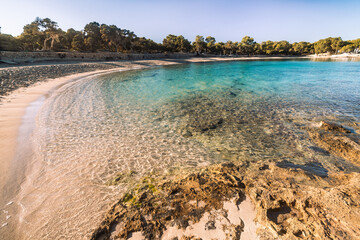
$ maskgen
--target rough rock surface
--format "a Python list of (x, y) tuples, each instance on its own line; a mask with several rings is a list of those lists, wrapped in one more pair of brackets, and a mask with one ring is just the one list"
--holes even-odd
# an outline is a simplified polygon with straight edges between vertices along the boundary
[(319, 129), (315, 128), (309, 128), (309, 135), (311, 138), (317, 145), (333, 154), (348, 160), (357, 165), (360, 166), (360, 139), (359, 134), (352, 133), (351, 131), (338, 124), (325, 122), (322, 122)]
[(351, 131), (345, 128), (339, 124), (326, 121), (321, 121), (320, 124), (320, 129), (327, 131), (337, 132), (346, 133), (351, 133)]
[(159, 239), (166, 228), (170, 223), (182, 228), (189, 226), (189, 221), (198, 222), (205, 212), (208, 212), (213, 209), (220, 209), (224, 201), (236, 197), (240, 203), (244, 198), (244, 187), (239, 176), (239, 168), (232, 163), (228, 164), (217, 165), (196, 173), (189, 174), (188, 176), (172, 181), (165, 180), (161, 177), (153, 178), (144, 178), (142, 182), (131, 191), (126, 194), (122, 199), (111, 208), (102, 224), (93, 234), (92, 239), (105, 239), (110, 237), (113, 229), (118, 227), (118, 238), (126, 239), (130, 233), (141, 231), (143, 235), (146, 239)]
[[(245, 193), (249, 196), (256, 207), (256, 221), (263, 226), (257, 229), (259, 239), (358, 239), (360, 228), (360, 169), (357, 165), (359, 159), (358, 144), (359, 135), (340, 125), (327, 122), (321, 123), (293, 118), (290, 111), (291, 104), (279, 101), (273, 102), (263, 99), (253, 100), (247, 97), (247, 93), (231, 89), (231, 91), (212, 92), (211, 94), (195, 94), (186, 99), (175, 100), (154, 113), (157, 120), (165, 122), (184, 137), (196, 139), (214, 152), (218, 153), (223, 161), (228, 161), (232, 163), (211, 166), (191, 174), (175, 174), (175, 180), (169, 180), (169, 176), (156, 176), (152, 182), (144, 182), (133, 189), (114, 205), (99, 228), (94, 232), (93, 239), (109, 239), (114, 231), (122, 239), (126, 239), (133, 232), (141, 232), (146, 239), (160, 239), (167, 226), (172, 224), (184, 229), (191, 222), (197, 222), (206, 213), (214, 209), (221, 209), (224, 201), (236, 195), (240, 202)], [(206, 202), (205, 206), (191, 205), (191, 201)], [(193, 239), (191, 235), (184, 239)]]
[[(135, 232), (141, 232), (145, 239), (160, 239), (167, 226), (174, 225), (184, 229), (191, 223), (199, 221), (202, 216), (213, 209), (222, 209), (223, 202), (235, 196), (241, 203), (246, 192), (256, 205), (257, 216), (256, 221), (265, 227), (259, 228), (257, 232), (260, 239), (356, 239), (360, 230), (358, 223), (360, 219), (360, 173), (342, 174), (331, 174), (325, 178), (310, 174), (301, 169), (285, 168), (279, 167), (274, 164), (264, 167), (258, 164), (238, 166), (234, 164), (228, 163), (213, 166), (177, 179), (173, 181), (166, 180), (162, 176), (151, 179), (147, 178), (126, 195), (110, 209), (101, 225), (93, 234), (92, 239), (109, 239), (115, 229), (119, 239), (125, 239)], [(189, 235), (187, 239), (193, 239)], [(195, 202), (204, 204), (193, 204)], [(230, 239), (240, 239), (235, 237)]]
[(274, 165), (270, 165), (268, 169), (260, 172), (247, 170), (243, 181), (246, 186), (247, 191), (253, 201), (255, 202), (257, 211), (257, 221), (262, 224), (271, 227), (276, 232), (265, 231), (259, 232), (263, 239), (356, 239), (360, 230), (360, 226), (357, 224), (360, 220), (360, 173), (342, 174), (330, 174), (329, 177), (324, 178), (309, 174), (300, 169), (293, 169), (279, 168)]

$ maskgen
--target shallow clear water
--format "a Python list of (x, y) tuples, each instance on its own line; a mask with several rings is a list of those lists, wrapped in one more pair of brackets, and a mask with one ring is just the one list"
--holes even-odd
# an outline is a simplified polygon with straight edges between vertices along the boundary
[(107, 186), (107, 182), (121, 172), (136, 171), (134, 178), (139, 178), (153, 171), (166, 172), (170, 169), (197, 168), (221, 161), (289, 161), (295, 163), (321, 162), (323, 167), (330, 171), (359, 171), (355, 166), (318, 149), (307, 137), (304, 127), (328, 119), (347, 124), (360, 121), (360, 62), (265, 61), (235, 62), (179, 65), (116, 73), (80, 80), (66, 85), (59, 89), (46, 100), (38, 116), (33, 138), (35, 156), (32, 160), (33, 166), (18, 198), (23, 210), (21, 215), (23, 231), (27, 233), (25, 238), (60, 238), (87, 239), (110, 205), (114, 203), (130, 185), (125, 183), (117, 186)]
[(177, 98), (183, 97), (187, 94), (202, 91), (208, 92), (225, 89), (238, 89), (258, 95), (279, 97), (286, 100), (310, 104), (331, 109), (336, 112), (359, 118), (360, 80), (359, 72), (360, 62), (323, 62), (301, 61), (252, 61), (248, 62), (215, 63), (197, 64), (192, 64), (177, 66), (159, 67), (154, 69), (118, 74), (114, 74), (99, 79), (102, 92), (102, 97), (109, 109), (113, 110), (122, 108), (116, 103), (126, 101), (138, 106), (151, 106)]

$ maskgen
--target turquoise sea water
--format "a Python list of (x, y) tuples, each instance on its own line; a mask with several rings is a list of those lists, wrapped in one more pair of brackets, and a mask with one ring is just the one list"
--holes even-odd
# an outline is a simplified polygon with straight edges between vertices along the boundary
[(192, 64), (162, 67), (157, 68), (105, 76), (99, 79), (99, 85), (103, 93), (102, 97), (107, 101), (109, 110), (119, 108), (118, 102), (126, 101), (141, 105), (146, 104), (151, 105), (172, 100), (199, 91), (210, 92), (216, 90), (240, 90), (252, 93), (257, 96), (279, 97), (286, 101), (290, 101), (315, 106), (323, 107), (333, 112), (359, 118), (360, 88), (360, 62), (323, 62), (301, 61), (252, 61), (248, 62), (239, 62)]
[[(119, 173), (135, 172), (133, 177), (138, 179), (153, 172), (168, 172), (172, 169), (194, 169), (225, 161), (248, 162), (287, 162), (313, 167), (317, 171), (325, 174), (329, 171), (360, 171), (358, 167), (319, 148), (308, 137), (306, 128), (317, 125), (323, 120), (334, 121), (346, 125), (354, 131), (359, 131), (360, 113), (360, 62), (318, 62), (298, 61), (256, 61), (209, 63), (199, 63), (159, 67), (115, 73), (83, 79), (66, 85), (59, 89), (46, 100), (38, 115), (33, 137), (35, 157), (33, 161), (39, 164), (29, 177), (32, 187), (23, 191), (20, 201), (27, 213), (24, 218), (31, 217), (35, 229), (29, 229), (33, 236), (44, 236), (51, 238), (90, 236), (92, 227), (97, 225), (106, 209), (129, 187), (129, 182), (114, 187), (110, 187), (105, 184)], [(66, 228), (54, 227), (50, 233), (48, 226), (71, 226)], [(87, 228), (88, 232), (78, 232)]]

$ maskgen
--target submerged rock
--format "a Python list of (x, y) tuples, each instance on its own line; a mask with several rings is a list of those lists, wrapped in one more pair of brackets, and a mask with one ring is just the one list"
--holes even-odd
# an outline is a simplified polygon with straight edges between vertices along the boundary
[(117, 185), (121, 183), (125, 183), (131, 181), (132, 178), (137, 174), (136, 171), (134, 171), (130, 170), (132, 171), (122, 172), (118, 174), (112, 179), (110, 179), (107, 183), (107, 185), (111, 186), (112, 185)]
[[(221, 153), (221, 158), (232, 161), (240, 158), (247, 159), (252, 159), (262, 155), (278, 155), (279, 152), (293, 154), (287, 150), (298, 151), (294, 144), (298, 137), (293, 130), (286, 125), (292, 120), (286, 116), (284, 109), (287, 103), (283, 103), (281, 100), (274, 102), (268, 102), (253, 97), (250, 93), (233, 89), (225, 89), (209, 93), (203, 92), (191, 94), (183, 98), (177, 99), (165, 104), (161, 104), (161, 108), (154, 110), (153, 114), (155, 119), (159, 119), (180, 135), (187, 138), (193, 138), (200, 142), (206, 147), (217, 153)], [(234, 98), (232, 93), (237, 94)]]
[(347, 129), (341, 125), (339, 124), (329, 122), (325, 121), (321, 121), (320, 125), (320, 129), (327, 131), (339, 132), (346, 133), (350, 133), (352, 132), (348, 129)]
[(328, 175), (328, 170), (323, 167), (321, 163), (314, 162), (310, 162), (303, 164), (305, 165), (291, 163), (291, 162), (284, 160), (284, 161), (276, 163), (276, 166), (283, 168), (301, 169), (305, 171), (304, 172), (311, 175), (315, 175), (321, 177), (327, 177)]

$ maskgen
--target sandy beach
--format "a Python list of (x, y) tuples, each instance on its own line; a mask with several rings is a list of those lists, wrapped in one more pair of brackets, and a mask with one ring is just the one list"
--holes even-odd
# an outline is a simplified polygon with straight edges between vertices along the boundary
[[(190, 62), (232, 61), (240, 59), (234, 58), (194, 58), (183, 60), (152, 60), (134, 61), (106, 62), (106, 66), (110, 66), (109, 69), (78, 73), (53, 79), (47, 77), (53, 75), (50, 69), (57, 65), (56, 63), (35, 65), (2, 67), (0, 70), (0, 75), (6, 73), (7, 75), (12, 74), (24, 78), (24, 76), (30, 76), (39, 67), (45, 68), (37, 78), (32, 78), (30, 87), (21, 87), (13, 91), (9, 90), (3, 93), (11, 93), (1, 98), (0, 106), (0, 154), (1, 158), (0, 165), (0, 188), (2, 192), (0, 200), (0, 209), (6, 210), (8, 206), (12, 204), (12, 199), (19, 189), (20, 186), (26, 176), (24, 175), (28, 166), (27, 162), (21, 161), (22, 157), (18, 157), (15, 162), (15, 155), (18, 147), (20, 151), (25, 151), (26, 147), (29, 143), (25, 140), (31, 135), (31, 128), (34, 123), (36, 114), (47, 95), (64, 84), (95, 75), (128, 70), (145, 68), (163, 65), (167, 65), (180, 64)], [(4, 227), (12, 222), (15, 218), (12, 218), (0, 224), (5, 226), (0, 228), (0, 233), (3, 235)], [(91, 63), (91, 69), (104, 68), (104, 63)], [(85, 71), (81, 66), (78, 71)], [(10, 231), (11, 237), (15, 234)], [(71, 71), (76, 72), (76, 67)], [(64, 67), (71, 67), (71, 64)], [(24, 84), (28, 84), (25, 80)], [(9, 234), (8, 230), (5, 234)], [(12, 73), (17, 72), (17, 75)], [(20, 131), (21, 126), (23, 130)], [(19, 146), (20, 143), (24, 145)], [(27, 154), (22, 152), (20, 154)], [(246, 60), (246, 58), (240, 60)]]
[(212, 2), (201, 0), (195, 2), (167, 1), (162, 2), (114, 1), (103, 4), (94, 1), (48, 2), (41, 4), (20, 0), (3, 3), (0, 18), (0, 240), (288, 240), (310, 239), (315, 240), (360, 240), (360, 37), (357, 31), (360, 14), (351, 14), (360, 8), (360, 1), (289, 1), (269, 0), (257, 4), (250, 1)]
[[(6, 75), (11, 86), (4, 88), (0, 100), (0, 189), (2, 193), (0, 199), (0, 208), (2, 216), (0, 223), (0, 235), (8, 239), (23, 239), (24, 235), (19, 234), (17, 213), (21, 210), (19, 206), (14, 206), (14, 197), (27, 177), (27, 169), (31, 168), (31, 163), (27, 163), (22, 156), (29, 150), (28, 139), (31, 135), (37, 113), (45, 100), (60, 88), (86, 78), (115, 72), (177, 64), (228, 61), (269, 60), (296, 59), (296, 57), (220, 57), (216, 58), (200, 58), (178, 59), (148, 60), (66, 64), (60, 63), (47, 63), (16, 66), (0, 66), (0, 77)], [(225, 206), (233, 212), (236, 210), (245, 216), (242, 220), (234, 216), (228, 227), (228, 232), (242, 232), (238, 229), (233, 229), (232, 225), (242, 225), (241, 220), (247, 223), (242, 236), (252, 238), (256, 237), (256, 229), (261, 225), (253, 221), (254, 217), (263, 222), (270, 222), (269, 212), (278, 216), (281, 211), (288, 211), (289, 207), (285, 201), (292, 201), (300, 211), (322, 220), (314, 222), (314, 226), (318, 227), (317, 223), (323, 221), (318, 213), (312, 215), (304, 210), (309, 207), (305, 200), (310, 202), (311, 208), (317, 209), (317, 199), (324, 195), (322, 202), (331, 205), (332, 196), (341, 191), (348, 191), (350, 196), (356, 188), (358, 174), (354, 173), (348, 176), (335, 175), (334, 180), (336, 187), (332, 191), (328, 186), (320, 190), (315, 186), (309, 185), (306, 182), (317, 181), (326, 186), (330, 184), (321, 177), (317, 176), (309, 177), (309, 173), (304, 170), (281, 167), (273, 163), (268, 164), (254, 163), (250, 168), (231, 165), (216, 166), (210, 169), (214, 174), (212, 181), (222, 183), (224, 179), (218, 179), (218, 173), (224, 174), (226, 180), (231, 179), (229, 185), (224, 187), (230, 200), (234, 192), (240, 196), (247, 196), (246, 201), (241, 197), (225, 202)], [(216, 217), (218, 221), (214, 221), (214, 226), (219, 226), (228, 220), (227, 215), (220, 211), (214, 211), (204, 217), (195, 227), (181, 231), (170, 226), (164, 236), (174, 236), (178, 234), (199, 234), (210, 219)], [(173, 183), (160, 183), (155, 187), (161, 187), (165, 186), (171, 189), (177, 185), (182, 186), (182, 182), (194, 181), (194, 187), (201, 181), (201, 177), (195, 180), (190, 176)], [(295, 170), (298, 172), (297, 179), (299, 183), (305, 182), (294, 193), (287, 185), (288, 179), (292, 178)], [(93, 235), (93, 239), (100, 239), (104, 235), (109, 235), (109, 225), (100, 226)], [(200, 190), (204, 192), (205, 200), (195, 195), (193, 200), (199, 208), (198, 202), (205, 201), (216, 206), (216, 202), (212, 202), (211, 198), (207, 199), (206, 188)], [(336, 215), (340, 209), (352, 208), (341, 204), (340, 208), (332, 207), (330, 213)], [(138, 214), (136, 208), (131, 208), (124, 220), (129, 221), (131, 214)], [(110, 212), (104, 219), (113, 221), (114, 217)], [(124, 207), (120, 204), (113, 207), (118, 210)], [(356, 221), (355, 217), (347, 221), (351, 224)], [(295, 212), (287, 212), (286, 214), (296, 216)], [(38, 70), (40, 74), (34, 77), (33, 73)], [(294, 222), (294, 226), (302, 225), (303, 223)], [(298, 57), (308, 59), (323, 57), (309, 57)], [(266, 235), (269, 228), (262, 228)], [(172, 197), (171, 190), (170, 193), (163, 198)], [(352, 227), (348, 232), (352, 232), (357, 227)], [(143, 236), (138, 232), (133, 231), (135, 235)], [(213, 235), (206, 232), (208, 239)], [(26, 184), (31, 184), (31, 180), (27, 179)], [(146, 231), (153, 231), (149, 229), (140, 229)], [(17, 79), (22, 79), (18, 85)], [(150, 211), (156, 217), (161, 217)], [(26, 78), (31, 79), (27, 83)], [(275, 197), (269, 199), (269, 195)], [(190, 209), (196, 209), (193, 205)], [(277, 233), (282, 229), (276, 229)], [(220, 231), (218, 236), (224, 233)], [(241, 206), (240, 200), (244, 201)], [(121, 233), (120, 229), (116, 234)], [(300, 194), (302, 199), (298, 199)], [(256, 205), (256, 210), (252, 204)], [(266, 176), (263, 180), (262, 175)], [(261, 189), (261, 193), (257, 190)]]
[[(112, 72), (151, 67), (155, 66), (179, 64), (194, 62), (195, 63), (221, 61), (236, 61), (259, 60), (266, 60), (292, 59), (295, 57), (243, 57), (239, 58), (231, 57), (213, 57), (209, 58), (198, 58), (166, 60), (148, 60), (130, 61), (108, 62), (91, 63), (91, 69), (95, 69), (99, 68), (103, 70), (90, 71), (86, 69), (77, 67), (64, 73), (61, 73), (61, 68), (56, 70), (55, 74), (61, 76), (55, 78), (52, 69), (59, 64), (64, 65), (63, 63), (45, 63), (16, 66), (0, 66), (0, 76), (4, 79), (9, 76), (16, 81), (20, 78), (31, 78), (31, 81), (24, 81), (23, 85), (30, 86), (26, 88), (20, 84), (11, 87), (3, 86), (2, 91), (2, 99), (0, 95), (0, 124), (1, 144), (0, 153), (3, 157), (2, 163), (0, 171), (1, 175), (1, 179), (0, 183), (4, 182), (6, 169), (9, 167), (9, 161), (13, 156), (16, 144), (17, 133), (26, 109), (30, 103), (47, 94), (57, 87), (71, 81), (96, 74), (103, 74)], [(34, 71), (42, 71), (41, 73), (34, 77)], [(83, 73), (76, 73), (78, 72), (87, 71)], [(75, 63), (81, 67), (81, 64)], [(65, 64), (70, 66), (73, 64)], [(37, 69), (42, 67), (45, 69)], [(69, 76), (62, 76), (64, 74)], [(104, 70), (103, 68), (109, 68)]]
[(17, 221), (16, 215), (19, 210), (18, 206), (13, 205), (13, 200), (19, 190), (21, 184), (26, 177), (26, 170), (32, 165), (25, 160), (30, 159), (29, 155), (31, 150), (29, 139), (31, 135), (35, 121), (36, 114), (46, 97), (59, 87), (67, 83), (90, 76), (107, 73), (114, 71), (118, 71), (121, 69), (115, 69), (111, 70), (101, 70), (76, 74), (46, 81), (39, 82), (27, 88), (21, 88), (4, 97), (1, 102), (0, 109), (0, 152), (1, 156), (0, 169), (0, 183), (1, 195), (0, 202), (3, 216), (0, 231), (1, 235), (7, 237), (4, 239), (14, 239), (16, 235), (16, 229)]
[(358, 59), (360, 58), (360, 54), (348, 53), (343, 53), (341, 54), (332, 55), (326, 54), (317, 54), (309, 55), (310, 58), (324, 59), (328, 58), (333, 59)]
[[(77, 62), (75, 68), (70, 71), (63, 71), (66, 73), (61, 73), (62, 68), (57, 69), (55, 72), (60, 77), (54, 78), (53, 68), (59, 65), (56, 63), (46, 63), (15, 66), (6, 66), (0, 67), (0, 76), (4, 79), (10, 76), (13, 82), (17, 82), (19, 78), (23, 79), (27, 79), (31, 78), (31, 81), (23, 81), (23, 83), (18, 85), (14, 84), (8, 84), (12, 87), (2, 86), (2, 98), (0, 98), (0, 154), (2, 156), (0, 168), (0, 189), (2, 189), (8, 177), (8, 173), (14, 154), (16, 147), (18, 135), (18, 131), (21, 124), (27, 107), (33, 102), (49, 93), (54, 89), (68, 82), (96, 74), (102, 74), (119, 71), (144, 68), (163, 65), (167, 65), (180, 64), (192, 62), (234, 61), (239, 61), (273, 59), (294, 59), (291, 57), (243, 57), (239, 58), (227, 57), (219, 57), (215, 58), (198, 58), (166, 60), (148, 60), (130, 61), (108, 62), (91, 63), (91, 69), (95, 69), (99, 68), (103, 70), (88, 71), (83, 73), (77, 73), (77, 71), (87, 71)], [(72, 63), (68, 64), (59, 63), (61, 65), (66, 67), (63, 68), (71, 67)], [(34, 71), (38, 71), (41, 73), (34, 76)], [(69, 76), (60, 76), (64, 74)]]
[(20, 124), (29, 124), (29, 119), (25, 121), (24, 117), (26, 110), (30, 105), (31, 103), (36, 101), (42, 97), (46, 97), (46, 95), (51, 93), (51, 91), (62, 85), (80, 78), (114, 71), (118, 71), (121, 69), (101, 70), (85, 73), (75, 74), (73, 75), (36, 83), (28, 88), (21, 88), (4, 97), (1, 101), (0, 110), (0, 152), (1, 156), (0, 177), (1, 190), (7, 181), (12, 159), (14, 158), (17, 143), (21, 136), (18, 136)]

